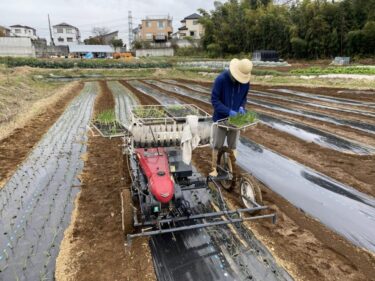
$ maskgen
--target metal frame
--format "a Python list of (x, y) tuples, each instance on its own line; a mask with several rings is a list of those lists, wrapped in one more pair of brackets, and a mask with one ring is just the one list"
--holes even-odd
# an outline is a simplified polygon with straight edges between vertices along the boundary
[(90, 122), (90, 124), (89, 128), (94, 128), (100, 135), (101, 136), (105, 138), (111, 138), (109, 139), (114, 138), (123, 137), (124, 135), (125, 130), (126, 132), (126, 129), (124, 125), (118, 122), (116, 122), (124, 128), (124, 131), (123, 132), (115, 134), (107, 135), (103, 134), (103, 132), (92, 122)]
[[(215, 178), (208, 176), (201, 186), (188, 186), (182, 187), (182, 192), (194, 189), (209, 189), (209, 183), (213, 183), (213, 187), (218, 198), (219, 211), (215, 212), (208, 212), (186, 216), (171, 217), (171, 216), (144, 221), (140, 222), (138, 218), (140, 207), (133, 207), (133, 226), (141, 228), (141, 232), (134, 234), (127, 234), (127, 241), (129, 245), (132, 239), (139, 237), (151, 236), (209, 227), (215, 226), (232, 224), (259, 219), (271, 218), (274, 224), (276, 221), (276, 213), (261, 215), (257, 215), (249, 216), (254, 212), (269, 209), (269, 206), (262, 206), (248, 198), (255, 207), (232, 210), (227, 210), (220, 183), (221, 178)], [(169, 106), (157, 105), (152, 105), (142, 106), (137, 105), (132, 106), (131, 115), (133, 126), (147, 126), (182, 123), (186, 121), (186, 117), (174, 117), (169, 115), (166, 109)], [(161, 108), (167, 115), (161, 118), (140, 118), (135, 116), (133, 110), (138, 108), (144, 109), (147, 108)], [(123, 138), (128, 141), (126, 146), (129, 154), (127, 158), (129, 170), (133, 184), (136, 179), (131, 167), (130, 160), (134, 152), (134, 144), (131, 132)], [(200, 112), (199, 119), (205, 121), (211, 120), (212, 116), (195, 105), (184, 104), (179, 106), (189, 106)], [(235, 130), (242, 130), (257, 124), (257, 122), (241, 128), (237, 128), (226, 126), (221, 126), (228, 129)], [(175, 225), (183, 222), (195, 222), (191, 225)], [(212, 127), (218, 123), (213, 123), (211, 129), (211, 140), (212, 138)]]
[[(245, 213), (251, 214), (256, 211), (269, 209), (269, 206), (262, 206), (253, 200), (247, 199), (256, 207), (250, 208), (245, 208), (233, 210), (227, 210), (224, 198), (223, 197), (220, 184), (216, 181), (221, 179), (219, 179), (208, 176), (206, 181), (206, 185), (196, 189), (204, 189), (208, 188), (208, 184), (212, 182), (218, 191), (219, 199), (219, 205), (223, 206), (222, 210), (216, 212), (212, 212), (181, 217), (165, 218), (152, 221), (139, 222), (137, 215), (137, 208), (133, 208), (134, 227), (150, 227), (142, 230), (141, 233), (127, 235), (127, 242), (129, 246), (132, 239), (139, 237), (153, 236), (162, 234), (171, 233), (215, 226), (239, 223), (253, 220), (271, 218), (273, 223), (276, 223), (276, 213), (270, 214), (250, 216), (244, 216)], [(176, 226), (176, 223), (181, 222), (185, 222), (197, 220), (204, 220), (206, 219), (216, 219), (215, 221), (198, 223), (198, 224), (180, 226)], [(154, 226), (158, 229), (149, 229)], [(161, 228), (165, 226), (169, 226), (164, 229)]]
[[(186, 121), (186, 116), (177, 117), (173, 116), (167, 111), (168, 107), (176, 106), (187, 107), (197, 111), (198, 115), (197, 115), (199, 119), (203, 119), (208, 120), (213, 117), (208, 113), (197, 106), (193, 104), (177, 104), (175, 105), (133, 105), (131, 108), (131, 119), (133, 124), (155, 125), (156, 124), (169, 124), (169, 122), (182, 122)], [(146, 109), (148, 108), (160, 108), (166, 115), (165, 117), (155, 118), (145, 118), (137, 117), (134, 113), (134, 109)]]
[(245, 130), (249, 128), (257, 125), (260, 121), (261, 120), (258, 120), (253, 123), (240, 127), (230, 126), (225, 124), (224, 122), (226, 122), (230, 119), (228, 118), (223, 118), (225, 119), (218, 120), (216, 123), (218, 127), (224, 128), (228, 130), (232, 130), (239, 131)]

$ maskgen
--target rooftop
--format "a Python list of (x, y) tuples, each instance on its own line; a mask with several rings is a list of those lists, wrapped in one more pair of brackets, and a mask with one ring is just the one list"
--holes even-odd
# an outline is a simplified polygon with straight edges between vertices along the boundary
[(56, 25), (53, 25), (53, 27), (69, 27), (73, 28), (78, 29), (78, 28), (67, 23), (64, 22)]
[(141, 20), (143, 21), (154, 20), (173, 20), (173, 18), (168, 15), (152, 15), (150, 16), (146, 16), (145, 19)]
[(13, 25), (9, 27), (20, 28), (24, 28), (31, 29), (35, 31), (36, 31), (36, 29), (29, 26), (23, 25), (22, 25), (16, 24), (18, 25)]
[(202, 16), (196, 13), (194, 13), (184, 18), (181, 22), (185, 22), (186, 20), (197, 19), (201, 18)]
[(6, 30), (10, 30), (11, 29), (5, 26), (0, 25), (0, 30), (1, 28)]

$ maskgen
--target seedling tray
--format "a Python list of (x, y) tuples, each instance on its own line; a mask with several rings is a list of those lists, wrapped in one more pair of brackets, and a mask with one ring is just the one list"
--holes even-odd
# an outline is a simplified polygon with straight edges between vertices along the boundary
[(117, 121), (113, 122), (110, 124), (103, 124), (97, 121), (95, 121), (91, 123), (91, 126), (103, 137), (112, 138), (119, 137), (123, 137), (125, 132), (126, 132), (126, 128), (120, 123)]

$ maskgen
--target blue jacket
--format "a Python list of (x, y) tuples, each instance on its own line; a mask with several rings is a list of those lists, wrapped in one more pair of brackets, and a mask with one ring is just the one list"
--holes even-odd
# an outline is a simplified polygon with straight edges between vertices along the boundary
[(228, 117), (231, 109), (238, 112), (240, 107), (246, 108), (245, 107), (247, 101), (247, 97), (250, 87), (249, 83), (246, 84), (242, 84), (236, 81), (232, 81), (228, 69), (219, 75), (216, 79), (212, 90), (211, 101), (214, 109), (213, 120), (214, 122)]

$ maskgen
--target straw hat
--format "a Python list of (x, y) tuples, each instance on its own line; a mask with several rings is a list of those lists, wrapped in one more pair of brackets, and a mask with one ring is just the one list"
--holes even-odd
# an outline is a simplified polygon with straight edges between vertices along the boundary
[(239, 59), (232, 59), (229, 67), (231, 75), (239, 82), (243, 84), (249, 83), (250, 82), (252, 67), (253, 69), (253, 65), (251, 61), (247, 59), (237, 60)]

